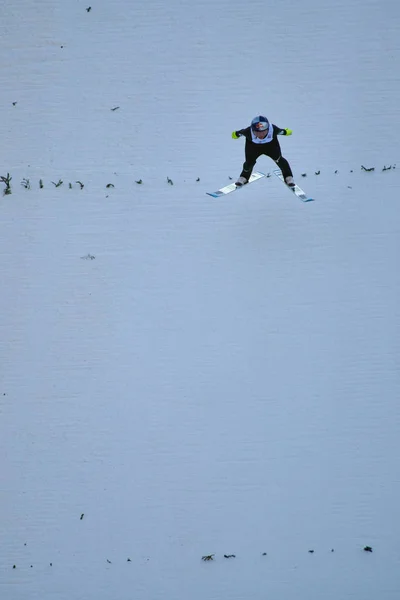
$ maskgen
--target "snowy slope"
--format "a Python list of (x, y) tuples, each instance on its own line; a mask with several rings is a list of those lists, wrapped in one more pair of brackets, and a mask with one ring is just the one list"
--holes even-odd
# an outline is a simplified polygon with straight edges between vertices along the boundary
[[(1, 600), (137, 599), (248, 600), (263, 598), (395, 600), (400, 593), (399, 502), (400, 283), (398, 186), (400, 181), (398, 79), (400, 10), (396, 1), (283, 2), (270, 7), (259, 1), (205, 1), (200, 4), (114, 1), (74, 2), (6, 2), (2, 24), (1, 176), (11, 175), (11, 193), (0, 198), (0, 449), (2, 457), (0, 575)], [(281, 144), (299, 182), (317, 201), (302, 204), (273, 176), (218, 201), (205, 195), (239, 174), (243, 160), (243, 140), (232, 141), (231, 130), (246, 126), (259, 111), (295, 133)], [(270, 172), (275, 165), (266, 158), (259, 161), (260, 170)]]

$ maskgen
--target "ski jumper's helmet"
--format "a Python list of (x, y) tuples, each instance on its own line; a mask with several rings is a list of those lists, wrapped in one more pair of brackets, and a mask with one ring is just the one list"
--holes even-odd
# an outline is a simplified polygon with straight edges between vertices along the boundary
[(258, 116), (254, 117), (251, 123), (251, 129), (255, 132), (259, 132), (267, 130), (269, 128), (269, 124), (268, 119), (264, 116), (259, 115), (261, 116)]

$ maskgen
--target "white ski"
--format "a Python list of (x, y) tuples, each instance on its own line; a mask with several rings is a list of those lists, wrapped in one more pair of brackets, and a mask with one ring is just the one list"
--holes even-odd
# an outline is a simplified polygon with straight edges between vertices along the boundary
[(277, 169), (272, 172), (285, 184), (285, 186), (289, 189), (300, 199), (304, 202), (307, 202), (315, 200), (314, 199), (307, 196), (305, 193), (297, 184), (293, 187), (288, 186), (285, 182), (282, 173), (279, 169)]
[(243, 186), (236, 186), (234, 182), (214, 192), (205, 192), (209, 195), (216, 198), (230, 193), (238, 189), (245, 187), (249, 184), (261, 178), (266, 177), (266, 174), (257, 171), (252, 173), (248, 182), (248, 183)]

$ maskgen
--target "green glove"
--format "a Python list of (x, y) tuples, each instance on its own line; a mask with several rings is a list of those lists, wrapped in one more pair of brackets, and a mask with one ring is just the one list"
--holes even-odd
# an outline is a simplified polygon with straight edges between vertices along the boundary
[(291, 129), (286, 128), (285, 131), (287, 136), (292, 135), (292, 133), (293, 133)]
[(233, 131), (232, 134), (232, 139), (237, 139), (241, 136), (239, 135), (238, 135), (236, 131)]

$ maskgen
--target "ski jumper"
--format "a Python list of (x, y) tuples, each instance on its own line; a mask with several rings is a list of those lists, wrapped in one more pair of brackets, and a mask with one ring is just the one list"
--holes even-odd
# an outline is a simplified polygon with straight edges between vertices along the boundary
[(290, 166), (286, 158), (282, 156), (280, 145), (277, 136), (280, 135), (286, 135), (286, 130), (280, 128), (275, 125), (271, 124), (267, 136), (262, 139), (256, 137), (252, 131), (250, 126), (235, 132), (237, 136), (243, 135), (246, 139), (245, 148), (245, 161), (243, 165), (243, 169), (240, 176), (249, 179), (257, 160), (261, 155), (265, 155), (274, 160), (281, 170), (283, 177), (293, 176)]

